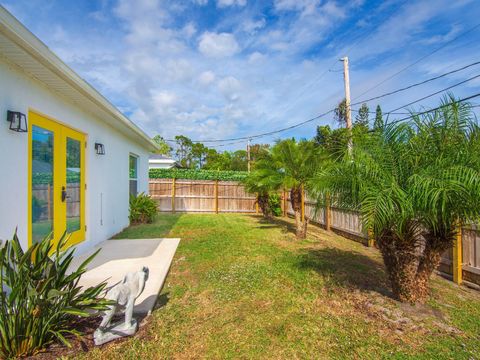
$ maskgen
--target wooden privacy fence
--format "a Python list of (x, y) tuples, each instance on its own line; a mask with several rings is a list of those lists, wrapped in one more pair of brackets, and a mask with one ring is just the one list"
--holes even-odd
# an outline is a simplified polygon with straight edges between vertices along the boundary
[[(462, 283), (464, 280), (475, 284), (480, 285), (480, 227), (477, 225), (467, 225), (462, 227), (453, 248), (443, 254), (439, 270), (444, 273), (451, 276), (456, 283)], [(312, 222), (322, 226), (328, 230), (333, 229), (345, 236), (361, 241), (369, 246), (373, 246), (374, 240), (362, 225), (361, 218), (359, 213), (328, 206), (316, 209), (316, 203), (312, 201), (306, 196), (304, 202), (304, 216)], [(281, 196), (285, 198), (287, 214), (293, 215), (294, 213), (290, 203), (288, 193), (285, 193)]]
[[(233, 181), (176, 180), (172, 179), (150, 179), (150, 194), (157, 202), (159, 211), (168, 212), (236, 213), (259, 213), (255, 194), (247, 193), (243, 185)], [(439, 271), (452, 276), (455, 282), (460, 283), (464, 280), (480, 285), (480, 227), (472, 225), (463, 227), (453, 248), (443, 254)], [(303, 202), (303, 216), (312, 222), (329, 230), (334, 230), (342, 235), (362, 242), (369, 246), (374, 246), (374, 241), (367, 230), (363, 228), (359, 213), (328, 206), (316, 209), (316, 203), (306, 196)], [(282, 212), (284, 216), (294, 214), (289, 197), (289, 192), (281, 192), (281, 199)]]
[(256, 195), (247, 193), (243, 185), (237, 182), (229, 181), (184, 180), (174, 179), (150, 179), (149, 188), (149, 192), (153, 199), (157, 201), (159, 211), (166, 212), (193, 212), (216, 213), (258, 213), (258, 207), (256, 204)]

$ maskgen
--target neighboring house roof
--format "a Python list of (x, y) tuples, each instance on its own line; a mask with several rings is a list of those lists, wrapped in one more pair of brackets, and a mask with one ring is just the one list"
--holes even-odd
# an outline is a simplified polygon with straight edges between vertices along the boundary
[(151, 154), (149, 157), (149, 164), (164, 164), (169, 165), (172, 167), (179, 167), (175, 159), (172, 158), (165, 155), (157, 154)]
[(172, 164), (176, 163), (175, 159), (172, 158), (164, 155), (155, 154), (151, 154), (149, 157), (149, 163), (167, 163)]
[(168, 156), (160, 154), (150, 154), (149, 159), (150, 160), (168, 160), (175, 161), (174, 159)]
[(148, 135), (131, 121), (103, 96), (69, 67), (44, 44), (3, 7), (0, 4), (0, 56), (6, 60), (46, 85), (48, 88), (65, 97), (92, 114), (98, 119), (110, 125), (150, 150), (158, 149), (157, 145), (152, 142)]

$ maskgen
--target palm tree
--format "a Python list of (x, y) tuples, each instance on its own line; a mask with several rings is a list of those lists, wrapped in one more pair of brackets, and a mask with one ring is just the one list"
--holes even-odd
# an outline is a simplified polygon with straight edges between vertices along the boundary
[(305, 140), (298, 142), (294, 139), (287, 139), (276, 143), (265, 156), (256, 163), (254, 174), (255, 178), (262, 184), (266, 186), (270, 189), (278, 190), (283, 189), (290, 189), (290, 201), (295, 215), (296, 233), (297, 238), (305, 238), (307, 231), (307, 222), (301, 215), (301, 205), (308, 182), (315, 172), (321, 162), (319, 149), (311, 142)]
[(425, 248), (419, 260), (419, 266), (416, 280), (419, 296), (424, 299), (428, 294), (428, 284), (431, 274), (439, 264), (442, 253), (451, 248), (461, 225), (478, 220), (480, 213), (480, 131), (472, 114), (470, 105), (466, 103), (459, 103), (450, 95), (443, 99), (440, 110), (431, 114), (427, 114), (422, 117), (414, 116), (414, 120), (417, 133), (412, 142), (416, 159), (421, 170), (411, 178), (412, 195), (418, 208), (419, 215), (424, 227)]
[(391, 124), (376, 132), (356, 141), (352, 157), (332, 165), (329, 169), (318, 174), (313, 181), (316, 195), (321, 195), (330, 192), (338, 206), (353, 208), (360, 212), (364, 226), (373, 231), (384, 261), (394, 296), (401, 301), (426, 301), (430, 276), (439, 263), (442, 253), (451, 247), (456, 234), (457, 221), (470, 221), (480, 214), (480, 180), (478, 155), (479, 137), (476, 127), (469, 117), (468, 107), (449, 101), (445, 102), (440, 110), (420, 118), (414, 117), (414, 123)]
[(258, 172), (254, 171), (243, 181), (245, 188), (249, 193), (256, 194), (256, 202), (262, 212), (262, 215), (267, 219), (271, 219), (273, 215), (273, 210), (270, 206), (270, 193), (277, 191), (271, 185), (262, 178)]

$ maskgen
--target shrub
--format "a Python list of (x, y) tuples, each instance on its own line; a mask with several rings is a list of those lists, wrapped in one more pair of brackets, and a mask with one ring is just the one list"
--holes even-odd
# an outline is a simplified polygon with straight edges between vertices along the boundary
[(35, 244), (24, 252), (15, 232), (12, 240), (7, 241), (0, 251), (0, 284), (2, 288), (0, 295), (0, 358), (7, 358), (30, 355), (34, 354), (52, 342), (58, 340), (69, 346), (65, 335), (80, 335), (72, 326), (79, 317), (88, 317), (96, 310), (104, 310), (109, 302), (99, 297), (107, 284), (104, 282), (96, 286), (85, 289), (78, 286), (79, 279), (86, 270), (88, 263), (94, 258), (98, 251), (91, 256), (76, 269), (72, 272), (69, 267), (73, 259), (74, 249), (64, 250), (68, 238), (64, 235), (55, 248), (50, 236)]
[(280, 216), (282, 215), (281, 202), (281, 196), (278, 194), (270, 194), (269, 197), (269, 206), (270, 210), (274, 217), (275, 216)]
[(248, 175), (248, 173), (244, 171), (225, 171), (207, 170), (185, 169), (177, 169), (149, 169), (149, 177), (152, 179), (158, 178), (161, 179), (173, 179), (204, 180), (236, 181), (241, 181), (245, 179)]
[(129, 216), (131, 224), (152, 223), (157, 213), (157, 206), (155, 201), (148, 195), (144, 193), (141, 193), (136, 196), (130, 196), (130, 216)]

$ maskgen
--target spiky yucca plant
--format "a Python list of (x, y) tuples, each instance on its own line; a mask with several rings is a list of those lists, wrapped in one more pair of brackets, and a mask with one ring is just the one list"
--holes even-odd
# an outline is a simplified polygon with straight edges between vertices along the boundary
[(64, 235), (54, 248), (50, 235), (39, 243), (34, 244), (28, 250), (23, 251), (15, 231), (12, 241), (8, 240), (0, 250), (0, 285), (2, 290), (0, 294), (0, 358), (10, 358), (35, 354), (52, 342), (58, 340), (69, 346), (66, 335), (70, 334), (79, 335), (78, 331), (74, 329), (75, 322), (78, 318), (91, 316), (93, 312), (104, 310), (109, 302), (101, 298), (106, 284), (105, 282), (93, 287), (83, 288), (78, 285), (81, 275), (86, 272), (86, 267), (96, 255), (98, 251), (89, 257), (77, 269), (70, 269), (74, 253), (74, 249), (64, 250), (68, 238)]

